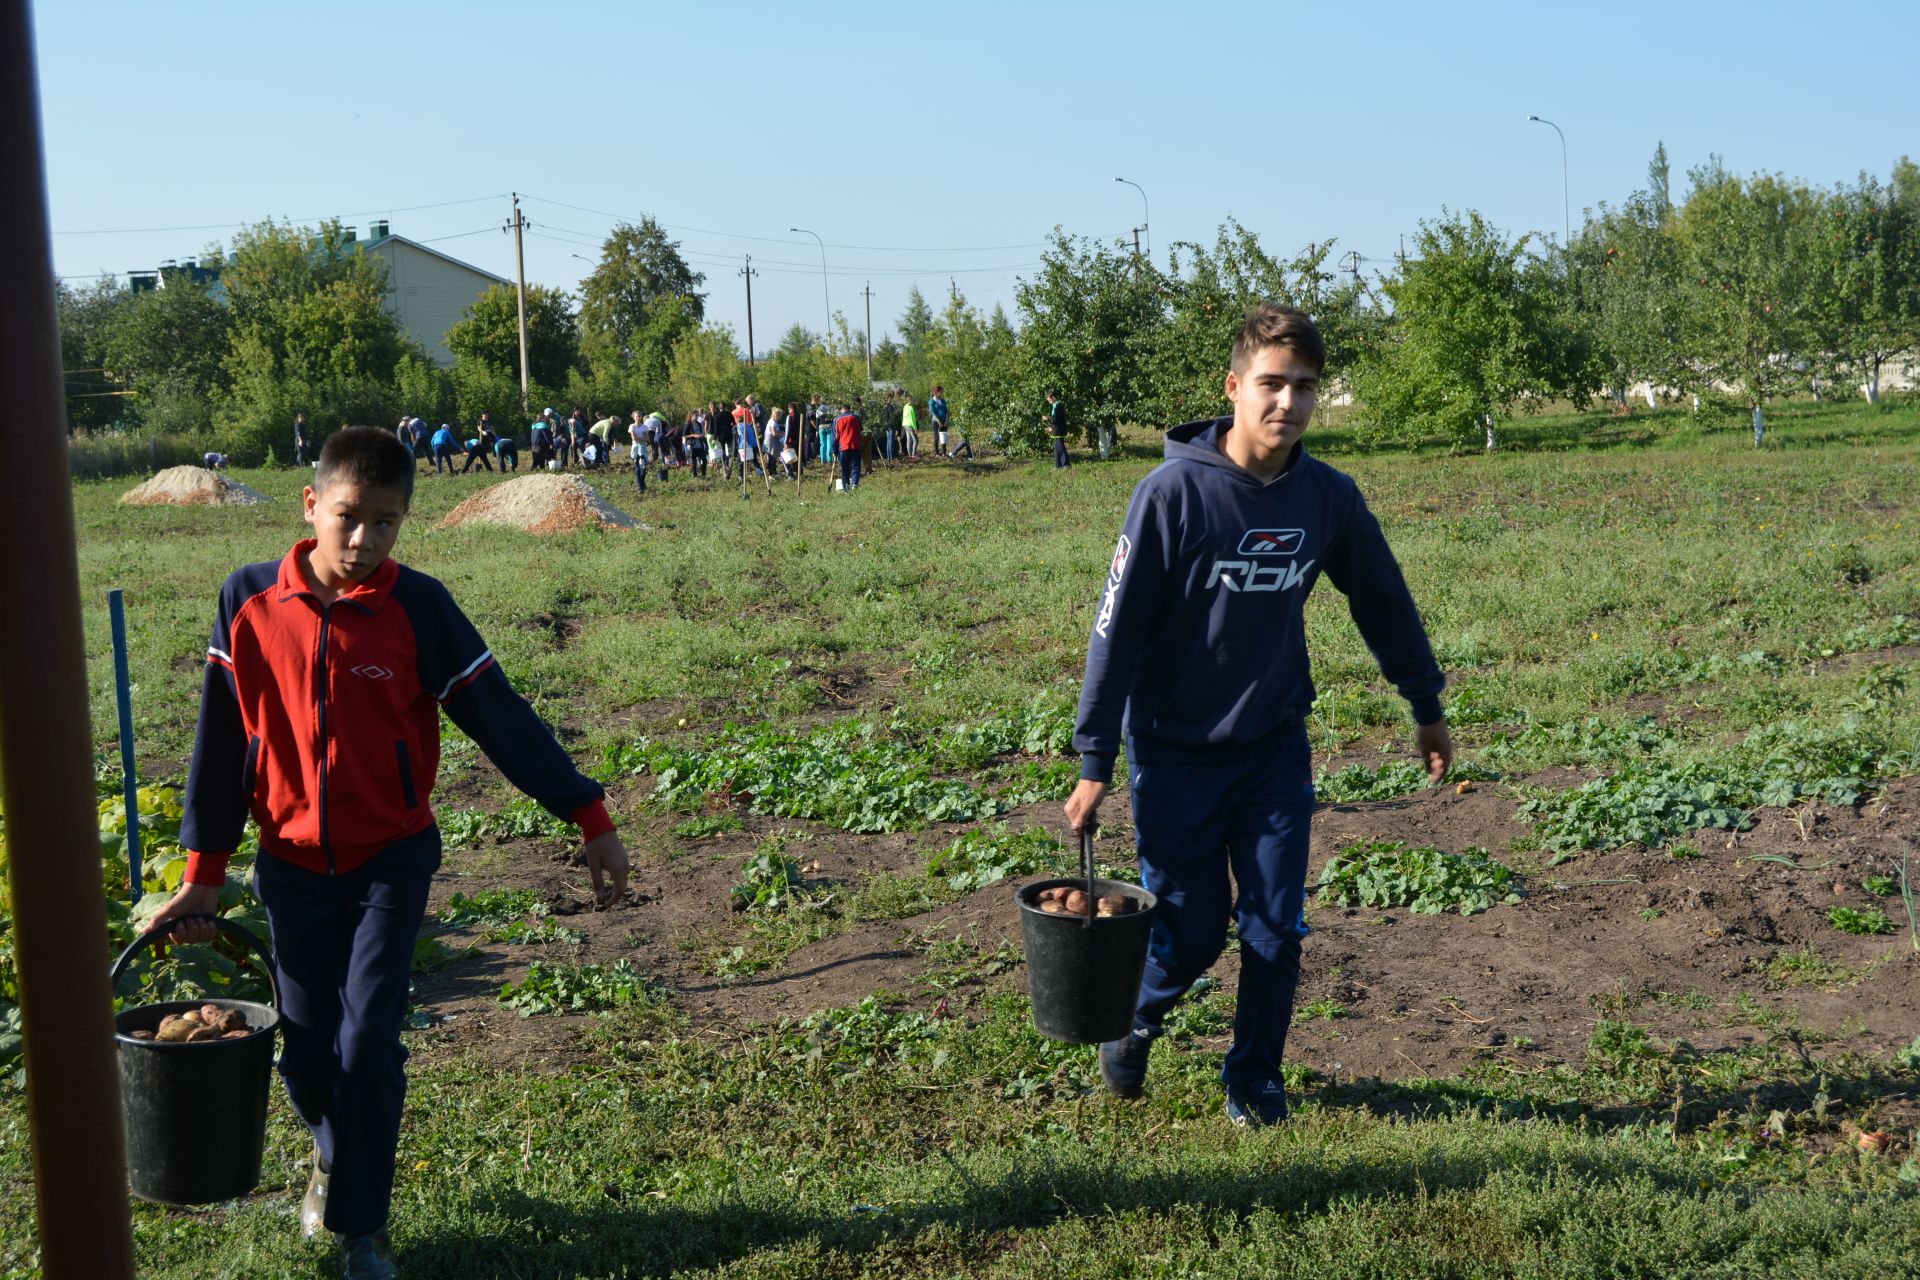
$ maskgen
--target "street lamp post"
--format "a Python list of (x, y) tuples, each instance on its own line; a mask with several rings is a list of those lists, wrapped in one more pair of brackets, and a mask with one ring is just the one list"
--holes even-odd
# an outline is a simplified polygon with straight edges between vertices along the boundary
[(831, 333), (831, 309), (827, 270), (827, 262), (824, 245), (818, 233), (796, 227), (790, 227), (790, 232), (813, 236), (820, 245), (822, 262), (823, 298), (826, 305), (826, 327), (823, 331), (822, 339), (824, 344), (829, 340)]
[[(1115, 182), (1133, 186), (1140, 192), (1143, 202), (1143, 216), (1142, 231), (1147, 231), (1150, 226), (1150, 209), (1148, 205), (1147, 195), (1143, 188), (1136, 182), (1120, 177), (1115, 177)], [(1151, 256), (1150, 234), (1148, 238), (1147, 256)]]
[(1564, 133), (1557, 124), (1537, 115), (1530, 115), (1527, 121), (1545, 124), (1554, 128), (1560, 139), (1563, 156), (1563, 247), (1570, 246), (1570, 203), (1568, 195), (1568, 181), (1567, 148)]

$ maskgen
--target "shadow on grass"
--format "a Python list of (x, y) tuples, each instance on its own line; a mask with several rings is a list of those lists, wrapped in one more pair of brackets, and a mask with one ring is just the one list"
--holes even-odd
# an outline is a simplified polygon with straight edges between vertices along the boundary
[[(1427, 1120), (1470, 1117), (1504, 1121), (1550, 1119), (1609, 1131), (1677, 1123), (1681, 1132), (1704, 1127), (1723, 1115), (1753, 1115), (1763, 1119), (1775, 1109), (1794, 1114), (1820, 1107), (1831, 1112), (1835, 1122), (1858, 1105), (1915, 1088), (1913, 1075), (1878, 1064), (1855, 1064), (1845, 1070), (1806, 1060), (1801, 1075), (1782, 1075), (1737, 1086), (1701, 1090), (1686, 1083), (1687, 1068), (1695, 1061), (1685, 1056), (1664, 1060), (1667, 1069), (1655, 1080), (1621, 1081), (1616, 1091), (1645, 1099), (1597, 1105), (1565, 1096), (1573, 1090), (1550, 1087), (1553, 1082), (1543, 1076), (1541, 1093), (1526, 1092), (1526, 1077), (1517, 1078), (1515, 1089), (1483, 1085), (1464, 1078), (1388, 1081), (1366, 1079), (1323, 1085), (1300, 1093), (1328, 1108), (1361, 1110), (1389, 1120)], [(1590, 1078), (1579, 1092), (1592, 1093)]]
[[(569, 1277), (612, 1274), (652, 1278), (727, 1266), (757, 1253), (803, 1243), (816, 1254), (835, 1253), (857, 1258), (893, 1244), (892, 1262), (924, 1237), (945, 1255), (970, 1248), (950, 1234), (1035, 1230), (1072, 1217), (1117, 1219), (1197, 1207), (1211, 1214), (1241, 1215), (1275, 1207), (1303, 1217), (1374, 1202), (1404, 1202), (1450, 1191), (1473, 1192), (1512, 1170), (1516, 1152), (1492, 1140), (1482, 1153), (1416, 1156), (1391, 1147), (1330, 1162), (1263, 1154), (1254, 1169), (1160, 1167), (1143, 1171), (1100, 1155), (1022, 1155), (1005, 1175), (983, 1180), (949, 1157), (950, 1193), (928, 1201), (831, 1210), (769, 1203), (765, 1191), (749, 1192), (715, 1208), (632, 1199), (610, 1184), (596, 1209), (560, 1205), (514, 1193), (475, 1196), (451, 1217), (458, 1221), (512, 1225), (482, 1239), (469, 1228), (432, 1229), (410, 1242), (398, 1260), (409, 1277)], [(1600, 1189), (1613, 1184), (1649, 1184), (1678, 1198), (1696, 1188), (1692, 1176), (1624, 1151), (1556, 1151), (1555, 1171)]]

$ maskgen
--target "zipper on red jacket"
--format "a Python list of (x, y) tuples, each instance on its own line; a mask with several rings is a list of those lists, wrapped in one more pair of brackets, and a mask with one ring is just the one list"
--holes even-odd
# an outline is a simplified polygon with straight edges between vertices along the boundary
[(332, 604), (322, 606), (316, 673), (319, 737), (319, 837), (326, 860), (327, 875), (336, 875), (335, 857), (330, 844), (328, 813), (328, 755), (329, 751), (327, 653)]

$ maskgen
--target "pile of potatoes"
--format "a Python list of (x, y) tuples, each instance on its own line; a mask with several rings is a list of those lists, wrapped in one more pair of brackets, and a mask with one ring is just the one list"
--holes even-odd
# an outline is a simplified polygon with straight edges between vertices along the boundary
[(1038, 909), (1046, 913), (1087, 916), (1091, 905), (1093, 914), (1099, 917), (1110, 917), (1134, 913), (1139, 907), (1133, 898), (1123, 894), (1103, 895), (1091, 900), (1084, 890), (1067, 886), (1059, 886), (1040, 891), (1037, 900)]
[(166, 1015), (160, 1022), (157, 1030), (137, 1030), (127, 1033), (135, 1039), (174, 1043), (201, 1043), (215, 1040), (241, 1038), (251, 1033), (244, 1013), (236, 1009), (223, 1009), (217, 1005), (209, 1003), (196, 1010)]

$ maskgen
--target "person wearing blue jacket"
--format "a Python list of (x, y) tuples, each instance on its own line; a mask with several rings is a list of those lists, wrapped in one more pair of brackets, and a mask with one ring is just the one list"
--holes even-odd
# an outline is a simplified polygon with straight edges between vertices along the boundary
[(443, 474), (443, 462), (445, 469), (444, 474), (454, 474), (454, 451), (456, 447), (456, 437), (449, 424), (443, 423), (430, 439), (435, 475)]
[(1305, 718), (1314, 700), (1303, 618), (1305, 601), (1322, 572), (1347, 596), (1351, 615), (1382, 671), (1412, 707), (1417, 754), (1433, 780), (1444, 777), (1453, 753), (1439, 698), (1445, 682), (1394, 556), (1353, 480), (1308, 454), (1300, 442), (1313, 410), (1325, 358), (1324, 340), (1306, 314), (1264, 304), (1251, 312), (1234, 345), (1224, 390), (1233, 415), (1176, 427), (1166, 435), (1165, 460), (1135, 488), (1095, 617), (1072, 745), (1081, 755), (1081, 779), (1064, 808), (1076, 833), (1093, 825), (1124, 741), (1142, 881), (1159, 899), (1131, 1035), (1101, 1046), (1101, 1073), (1108, 1090), (1128, 1098), (1142, 1093), (1150, 1048), (1172, 1006), (1221, 955), (1230, 917), (1237, 922), (1241, 967), (1234, 1037), (1221, 1068), (1229, 1119), (1252, 1127), (1278, 1123), (1288, 1114), (1280, 1066), (1299, 978), (1309, 829), (1314, 797)]

